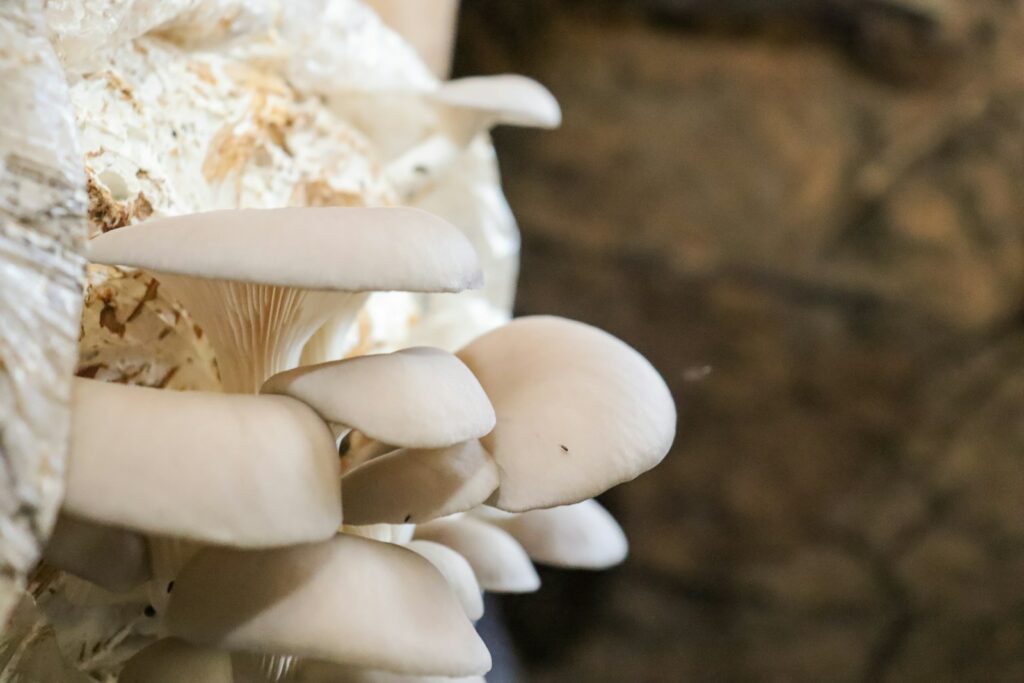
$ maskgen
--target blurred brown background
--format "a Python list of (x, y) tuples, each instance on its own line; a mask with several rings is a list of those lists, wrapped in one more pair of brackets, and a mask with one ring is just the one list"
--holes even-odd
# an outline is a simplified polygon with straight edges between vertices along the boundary
[(547, 572), (541, 593), (502, 602), (530, 681), (1024, 682), (1024, 8), (1014, 0), (464, 0), (456, 73), (524, 72), (546, 83), (562, 101), (566, 123), (553, 134), (507, 129), (496, 132), (508, 195), (525, 233), (519, 311), (565, 314), (599, 325), (624, 338), (653, 360), (671, 384), (681, 410), (678, 443), (661, 467), (606, 498), (634, 544), (628, 564), (607, 574)]

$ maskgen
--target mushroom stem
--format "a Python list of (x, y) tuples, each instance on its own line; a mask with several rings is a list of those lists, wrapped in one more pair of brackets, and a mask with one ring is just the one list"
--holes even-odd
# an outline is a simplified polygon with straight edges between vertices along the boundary
[(195, 278), (156, 272), (158, 279), (171, 295), (180, 301), (207, 335), (215, 353), (224, 391), (231, 393), (256, 393), (264, 380), (276, 373), (299, 365), (303, 346), (322, 324), (333, 316), (351, 321), (366, 300), (366, 293), (312, 291), (296, 288), (231, 281)]

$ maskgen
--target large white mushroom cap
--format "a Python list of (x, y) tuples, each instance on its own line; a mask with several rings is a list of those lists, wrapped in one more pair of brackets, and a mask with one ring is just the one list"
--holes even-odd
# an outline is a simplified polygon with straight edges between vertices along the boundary
[(64, 510), (83, 519), (160, 535), (235, 546), (271, 546), (329, 538), (341, 523), (340, 467), (331, 431), (314, 411), (295, 399), (281, 396), (250, 396), (203, 392), (179, 392), (77, 379), (73, 386), (72, 428)]
[(460, 360), (448, 352), (428, 347), (414, 347), (392, 353), (367, 355), (316, 365), (304, 366), (274, 375), (262, 386), (261, 393), (285, 394), (302, 400), (330, 422), (351, 427), (374, 439), (398, 446), (420, 448), (439, 448), (483, 436), (495, 426), (495, 416), (491, 404), (476, 378)]
[(663, 379), (643, 356), (614, 336), (585, 324), (553, 316), (522, 317), (474, 340), (457, 354), (477, 377), (490, 398), (498, 418), (495, 429), (480, 440), (497, 461), (501, 477), (500, 487), (490, 502), (501, 509), (517, 511), (575, 503), (595, 496), (613, 486), (630, 480), (659, 463), (669, 450), (675, 435), (676, 413), (673, 399)]
[(446, 579), (460, 601), (468, 617), (474, 621), (480, 619), (484, 612), (482, 589), (469, 562), (457, 552), (446, 546), (426, 540), (412, 540), (405, 547), (427, 559)]
[(167, 623), (170, 634), (191, 642), (230, 649), (294, 655), (365, 668), (424, 675), (466, 676), (484, 674), (490, 667), (490, 656), (444, 578), (429, 562), (413, 552), (393, 544), (341, 534), (326, 542), (262, 551), (240, 551), (209, 548), (198, 553), (179, 575), (168, 606)]
[(185, 307), (209, 337), (226, 391), (253, 394), (269, 375), (297, 366), (306, 341), (331, 318), (333, 334), (343, 335), (370, 291), (453, 292), (481, 286), (482, 276), (476, 254), (465, 236), (451, 224), (422, 210), (407, 208), (362, 208), (318, 207), (302, 208), (230, 210), (155, 219), (98, 235), (89, 242), (89, 257), (96, 262), (148, 269)]

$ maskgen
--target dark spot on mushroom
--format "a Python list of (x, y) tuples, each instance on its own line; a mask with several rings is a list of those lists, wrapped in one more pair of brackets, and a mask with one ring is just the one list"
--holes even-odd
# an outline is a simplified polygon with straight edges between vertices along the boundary
[(425, 175), (430, 171), (427, 167), (423, 165), (416, 165), (414, 168), (414, 172), (421, 175)]
[(167, 593), (171, 593), (174, 587), (174, 582), (173, 580), (168, 583), (168, 584), (166, 589)]
[(146, 617), (153, 617), (157, 614), (155, 609), (152, 605), (148, 605), (144, 608), (143, 612)]
[(565, 446), (560, 444), (560, 448), (563, 452), (564, 453), (568, 453), (569, 451), (568, 447)]
[(406, 515), (404, 519), (404, 523), (409, 523), (411, 520), (413, 515), (409, 514), (407, 515)]
[(349, 432), (339, 441), (338, 446), (338, 452), (341, 457), (348, 453), (351, 448), (351, 432)]
[(178, 134), (176, 130), (172, 129), (171, 132), (172, 137), (176, 139), (178, 136)]

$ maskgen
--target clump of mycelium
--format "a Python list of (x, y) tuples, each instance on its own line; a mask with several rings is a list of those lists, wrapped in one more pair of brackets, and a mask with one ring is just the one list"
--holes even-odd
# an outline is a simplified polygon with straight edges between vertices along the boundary
[[(540, 587), (533, 563), (600, 570), (624, 560), (628, 542), (614, 519), (592, 498), (658, 465), (674, 440), (675, 406), (662, 378), (635, 350), (599, 329), (560, 318), (532, 317), (509, 322), (517, 236), (498, 184), (487, 129), (499, 123), (553, 128), (561, 120), (558, 105), (542, 86), (516, 75), (441, 82), (358, 0), (178, 0), (156, 4), (54, 0), (45, 8), (54, 45), (64, 61), (85, 159), (92, 232), (78, 376), (71, 385), (69, 453), (61, 514), (14, 627), (5, 636), (23, 654), (0, 662), (3, 675), (144, 683), (215, 683), (482, 680), (491, 659), (472, 624), (483, 615), (482, 591), (527, 592)], [(403, 2), (371, 3), (393, 16)]]

